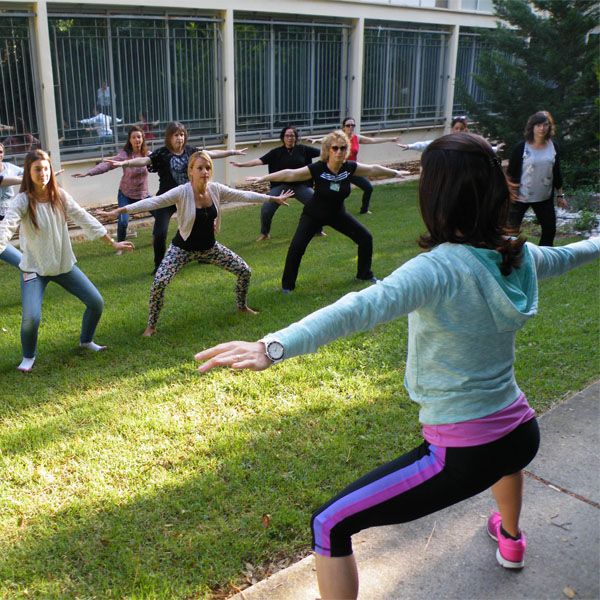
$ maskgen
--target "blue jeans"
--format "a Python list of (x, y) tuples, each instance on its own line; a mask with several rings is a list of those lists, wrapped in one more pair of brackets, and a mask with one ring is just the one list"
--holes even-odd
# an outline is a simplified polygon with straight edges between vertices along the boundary
[[(285, 191), (289, 190), (293, 190), (294, 194), (293, 198), (300, 201), (304, 205), (311, 199), (314, 193), (313, 189), (304, 184), (290, 183), (277, 183), (270, 188), (269, 196), (278, 196)], [(261, 210), (261, 234), (266, 235), (270, 233), (272, 218), (281, 205), (276, 202), (271, 201), (263, 203)]]
[[(129, 220), (129, 213), (124, 213), (119, 215), (118, 219), (117, 232), (117, 241), (125, 241), (126, 237), (128, 224)], [(139, 200), (128, 198), (120, 189), (118, 192), (118, 206), (123, 207), (138, 201)]]
[(13, 266), (18, 267), (22, 257), (22, 255), (20, 251), (10, 244), (8, 244), (6, 248), (0, 255), (0, 260), (2, 260)]
[[(24, 272), (21, 277), (22, 314), (21, 339), (24, 358), (35, 358), (38, 333), (41, 316), (42, 300), (47, 285), (51, 281), (55, 282), (82, 301), (87, 306), (83, 316), (80, 340), (81, 344), (93, 341), (95, 330), (103, 311), (104, 302), (99, 292), (87, 277), (76, 265), (70, 272), (52, 276), (42, 276)], [(25, 277), (35, 275), (35, 277), (25, 282)]]

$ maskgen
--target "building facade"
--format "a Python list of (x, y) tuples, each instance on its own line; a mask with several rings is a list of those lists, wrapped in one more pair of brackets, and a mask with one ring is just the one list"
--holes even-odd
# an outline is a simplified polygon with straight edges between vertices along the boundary
[[(0, 135), (31, 135), (51, 154), (54, 166), (67, 170), (60, 183), (86, 205), (113, 201), (120, 174), (115, 172), (93, 181), (71, 179), (67, 174), (84, 171), (122, 147), (129, 124), (145, 122), (151, 148), (162, 144), (165, 124), (174, 119), (185, 124), (192, 142), (205, 147), (248, 147), (248, 159), (261, 156), (277, 143), (281, 126), (294, 123), (305, 136), (320, 135), (339, 127), (344, 116), (353, 115), (360, 133), (393, 135), (401, 132), (406, 142), (440, 135), (461, 108), (455, 97), (455, 80), (460, 79), (474, 95), (478, 93), (471, 77), (482, 45), (480, 31), (495, 26), (491, 0), (263, 0), (258, 11), (250, 11), (248, 1), (130, 0), (125, 4), (101, 0), (0, 2), (0, 74), (3, 92), (0, 102), (0, 123), (16, 128)], [(361, 161), (393, 163), (390, 147), (377, 145), (361, 148)], [(217, 161), (215, 178), (233, 184), (254, 172), (233, 170), (227, 161)], [(89, 120), (98, 112), (105, 117), (101, 128)]]

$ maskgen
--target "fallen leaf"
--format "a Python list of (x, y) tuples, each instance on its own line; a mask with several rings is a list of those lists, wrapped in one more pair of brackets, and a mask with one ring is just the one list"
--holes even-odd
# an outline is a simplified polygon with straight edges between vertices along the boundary
[(270, 514), (268, 513), (264, 513), (262, 517), (262, 525), (264, 528), (268, 528), (270, 525)]
[(567, 586), (563, 590), (563, 594), (568, 598), (573, 599), (576, 595), (576, 591)]

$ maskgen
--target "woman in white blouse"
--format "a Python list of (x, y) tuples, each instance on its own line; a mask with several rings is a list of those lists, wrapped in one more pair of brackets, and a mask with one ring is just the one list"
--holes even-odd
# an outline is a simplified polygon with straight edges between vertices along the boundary
[(214, 170), (211, 157), (207, 151), (198, 151), (189, 158), (188, 171), (189, 182), (169, 190), (161, 195), (145, 199), (111, 211), (96, 211), (100, 215), (115, 218), (121, 214), (154, 210), (170, 206), (176, 206), (178, 231), (156, 271), (150, 295), (148, 326), (142, 335), (149, 337), (155, 333), (158, 317), (163, 305), (165, 289), (183, 266), (193, 261), (203, 264), (212, 264), (230, 272), (236, 276), (236, 299), (238, 312), (257, 314), (246, 304), (251, 274), (251, 270), (244, 260), (228, 248), (216, 241), (215, 235), (220, 229), (220, 205), (222, 201), (276, 202), (287, 206), (286, 199), (293, 195), (293, 191), (287, 191), (275, 196), (234, 189), (210, 180)]
[(0, 226), (0, 255), (4, 252), (11, 238), (20, 226), (20, 243), (23, 256), (19, 264), (21, 272), (22, 318), (21, 335), (23, 358), (18, 370), (29, 372), (34, 365), (43, 296), (48, 283), (55, 282), (81, 300), (86, 306), (82, 322), (80, 346), (95, 351), (106, 348), (94, 343), (93, 336), (103, 310), (103, 300), (99, 292), (82, 271), (75, 265), (76, 259), (72, 251), (67, 224), (68, 218), (81, 227), (90, 239), (100, 238), (115, 249), (134, 250), (131, 242), (115, 242), (108, 234), (105, 227), (76, 203), (71, 196), (58, 186), (48, 154), (41, 150), (35, 150), (26, 155), (21, 191), (13, 200)]

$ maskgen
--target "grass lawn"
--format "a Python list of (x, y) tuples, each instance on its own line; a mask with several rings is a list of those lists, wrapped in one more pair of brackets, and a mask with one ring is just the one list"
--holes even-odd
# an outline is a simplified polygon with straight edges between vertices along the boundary
[[(221, 371), (198, 375), (192, 355), (203, 348), (228, 339), (257, 339), (365, 284), (355, 281), (355, 244), (335, 232), (313, 241), (305, 255), (295, 293), (282, 296), (279, 283), (286, 251), (300, 212), (300, 203), (278, 210), (269, 243), (257, 244), (259, 207), (248, 207), (225, 213), (220, 241), (241, 255), (254, 269), (248, 304), (261, 312), (258, 316), (235, 314), (234, 277), (214, 267), (188, 265), (170, 286), (155, 338), (141, 338), (146, 323), (152, 254), (149, 229), (139, 233), (134, 254), (116, 257), (100, 242), (75, 244), (79, 265), (100, 290), (107, 304), (95, 338), (109, 350), (96, 354), (77, 348), (82, 305), (56, 285), (47, 287), (36, 364), (31, 374), (20, 373), (20, 294), (16, 270), (0, 262), (0, 472), (0, 598), (205, 599), (233, 591), (271, 562), (306, 550), (310, 543), (310, 512), (357, 476), (409, 449), (420, 438), (416, 409), (403, 388), (407, 338), (406, 318), (336, 342), (314, 355), (293, 359), (264, 373)], [(536, 411), (542, 412), (598, 377), (599, 302), (598, 263), (540, 284), (540, 314), (518, 335), (517, 379)], [(419, 252), (414, 240), (422, 230), (416, 204), (416, 183), (376, 188), (372, 203), (374, 214), (363, 218), (375, 237), (374, 272), (380, 278)], [(353, 215), (359, 211), (359, 196), (355, 191), (346, 203)]]

